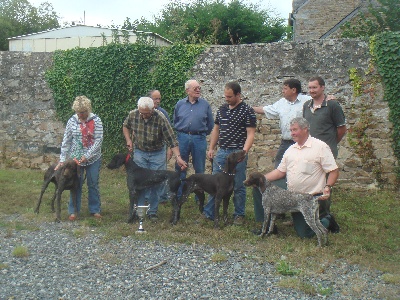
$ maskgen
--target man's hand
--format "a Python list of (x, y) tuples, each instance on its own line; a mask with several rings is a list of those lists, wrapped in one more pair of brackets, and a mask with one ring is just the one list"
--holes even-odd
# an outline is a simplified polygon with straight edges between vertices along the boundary
[(213, 160), (214, 154), (214, 150), (213, 149), (209, 149), (207, 153), (207, 157), (210, 161)]
[(327, 185), (324, 188), (323, 193), (324, 194), (317, 199), (320, 200), (325, 200), (329, 199), (329, 198), (331, 194), (331, 187)]
[(130, 140), (126, 142), (126, 146), (129, 152), (132, 152), (133, 150), (133, 145), (131, 140)]
[(87, 162), (87, 160), (85, 156), (82, 156), (80, 160), (78, 162), (79, 165), (83, 163)]
[(187, 168), (187, 163), (182, 159), (180, 155), (176, 157), (176, 163), (180, 166), (181, 170), (183, 170)]

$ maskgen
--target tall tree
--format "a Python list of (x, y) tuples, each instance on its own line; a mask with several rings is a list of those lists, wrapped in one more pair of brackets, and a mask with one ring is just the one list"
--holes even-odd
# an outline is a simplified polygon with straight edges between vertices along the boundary
[(0, 0), (0, 50), (8, 50), (8, 38), (15, 36), (33, 33), (53, 28), (59, 27), (59, 18), (52, 5), (48, 2), (43, 2), (37, 8), (33, 6), (26, 0)]
[(342, 37), (348, 38), (363, 37), (368, 37), (386, 31), (400, 31), (400, 4), (399, 0), (375, 0), (375, 6), (373, 1), (369, 0), (368, 12), (362, 13), (356, 18), (357, 22), (356, 23), (349, 21), (342, 26)]
[(283, 23), (283, 19), (272, 16), (268, 10), (259, 9), (259, 5), (251, 4), (246, 4), (241, 0), (233, 0), (227, 4), (222, 0), (193, 0), (189, 3), (183, 3), (182, 0), (174, 0), (167, 4), (161, 12), (160, 16), (156, 17), (154, 23), (143, 19), (135, 23), (137, 30), (150, 31), (157, 33), (175, 42), (190, 43), (207, 43), (228, 45), (229, 44), (256, 43), (261, 43), (278, 41), (282, 39), (286, 31), (286, 27)]

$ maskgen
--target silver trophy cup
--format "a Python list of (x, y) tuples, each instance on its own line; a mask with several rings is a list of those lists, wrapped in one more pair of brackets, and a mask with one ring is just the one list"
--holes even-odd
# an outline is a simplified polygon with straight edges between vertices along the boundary
[(144, 233), (146, 232), (143, 227), (143, 221), (147, 211), (148, 210), (150, 206), (148, 205), (146, 206), (137, 206), (136, 210), (139, 218), (139, 227), (136, 233)]

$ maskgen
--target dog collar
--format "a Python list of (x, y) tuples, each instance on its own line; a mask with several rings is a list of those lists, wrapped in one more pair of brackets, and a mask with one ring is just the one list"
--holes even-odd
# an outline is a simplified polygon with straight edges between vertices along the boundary
[(217, 163), (218, 166), (221, 171), (226, 174), (230, 176), (235, 176), (235, 173), (232, 174), (227, 172), (223, 170), (221, 166)]

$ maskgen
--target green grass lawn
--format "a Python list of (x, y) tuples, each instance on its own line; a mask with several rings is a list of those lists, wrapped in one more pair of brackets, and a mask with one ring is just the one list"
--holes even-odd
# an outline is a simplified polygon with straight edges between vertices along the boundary
[[(124, 236), (145, 240), (155, 240), (167, 243), (205, 244), (221, 250), (215, 259), (221, 259), (226, 251), (239, 251), (262, 262), (279, 263), (284, 256), (286, 262), (295, 269), (301, 269), (303, 273), (320, 271), (322, 265), (338, 259), (343, 259), (352, 264), (356, 263), (366, 267), (380, 270), (385, 273), (384, 279), (389, 283), (400, 284), (400, 195), (392, 191), (359, 190), (335, 188), (333, 195), (332, 210), (341, 229), (340, 234), (329, 234), (329, 245), (321, 249), (317, 245), (317, 239), (299, 239), (293, 228), (281, 224), (283, 220), (278, 220), (279, 234), (261, 239), (249, 232), (260, 225), (254, 222), (253, 206), (250, 189), (246, 206), (246, 222), (244, 226), (227, 226), (215, 231), (212, 221), (196, 225), (194, 221), (199, 217), (199, 212), (192, 197), (182, 208), (181, 219), (175, 227), (169, 223), (172, 208), (170, 203), (159, 206), (159, 223), (152, 223), (146, 220), (144, 224), (147, 234), (141, 235), (134, 234), (139, 224), (127, 224), (128, 208), (128, 193), (126, 185), (125, 169), (113, 170), (101, 170), (101, 194), (103, 218), (99, 221), (89, 216), (87, 209), (87, 189), (84, 188), (81, 213), (79, 217), (80, 229), (73, 232), (76, 237), (91, 233), (88, 228), (95, 227), (104, 233), (104, 243), (111, 239), (118, 239)], [(44, 172), (36, 170), (1, 169), (0, 174), (0, 193), (1, 197), (0, 216), (0, 225), (8, 228), (37, 230), (39, 222), (52, 221), (56, 218), (50, 208), (50, 201), (55, 185), (50, 184), (44, 196), (39, 215), (32, 213), (40, 193)], [(62, 221), (68, 222), (67, 206), (69, 191), (63, 193), (62, 206)], [(12, 214), (18, 214), (23, 221), (7, 221)], [(234, 204), (230, 203), (230, 217)]]

